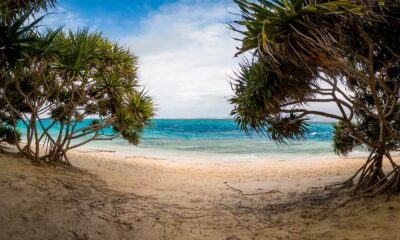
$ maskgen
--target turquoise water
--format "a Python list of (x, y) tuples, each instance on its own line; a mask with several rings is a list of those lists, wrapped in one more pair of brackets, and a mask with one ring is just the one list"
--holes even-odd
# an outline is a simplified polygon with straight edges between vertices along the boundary
[[(312, 157), (330, 157), (334, 156), (332, 152), (332, 138), (333, 128), (331, 123), (311, 123), (305, 140), (286, 144), (277, 144), (271, 141), (267, 137), (263, 137), (256, 135), (247, 135), (238, 129), (233, 120), (206, 120), (202, 119), (184, 120), (179, 119), (175, 120), (164, 120), (158, 119), (153, 121), (153, 126), (145, 130), (139, 146), (132, 146), (122, 139), (116, 139), (112, 141), (104, 141), (92, 142), (82, 148), (89, 149), (98, 149), (110, 151), (114, 151), (118, 154), (127, 155), (137, 155), (161, 158), (195, 158), (222, 159), (236, 161), (254, 159), (280, 159)], [(51, 131), (53, 134), (58, 133), (58, 126), (54, 126)], [(24, 127), (22, 123), (18, 126), (23, 133)], [(91, 121), (81, 122), (81, 127), (89, 123)], [(111, 131), (111, 129), (106, 129), (105, 132)]]

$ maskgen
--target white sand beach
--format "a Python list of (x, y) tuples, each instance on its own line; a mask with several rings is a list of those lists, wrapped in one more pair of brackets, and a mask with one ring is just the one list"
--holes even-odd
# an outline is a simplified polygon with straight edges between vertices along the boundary
[(226, 240), (243, 239), (400, 239), (398, 224), (400, 217), (400, 198), (394, 195), (387, 204), (384, 197), (354, 200), (342, 207), (339, 205), (349, 198), (345, 196), (336, 196), (334, 192), (324, 191), (323, 187), (336, 182), (345, 180), (355, 172), (364, 160), (360, 159), (269, 161), (253, 163), (190, 163), (138, 157), (121, 157), (109, 152), (81, 150), (71, 152), (70, 157), (73, 166), (65, 171), (64, 167), (33, 166), (28, 160), (9, 154), (0, 154), (0, 227), (0, 239), (222, 239)]

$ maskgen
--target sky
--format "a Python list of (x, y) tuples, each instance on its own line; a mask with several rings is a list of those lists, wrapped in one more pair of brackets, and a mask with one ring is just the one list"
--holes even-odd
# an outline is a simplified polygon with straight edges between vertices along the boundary
[(103, 35), (131, 49), (139, 58), (139, 78), (141, 84), (153, 98), (156, 106), (156, 118), (227, 118), (232, 108), (226, 99), (233, 94), (229, 82), (238, 61), (234, 56), (238, 42), (233, 40), (234, 34), (228, 29), (227, 24), (237, 17), (229, 12), (235, 12), (235, 8), (231, 0), (83, 0), (59, 0), (57, 9), (52, 10), (45, 20), (45, 25), (56, 26), (62, 26), (66, 29), (75, 30), (80, 27), (87, 27), (94, 31), (101, 31)]

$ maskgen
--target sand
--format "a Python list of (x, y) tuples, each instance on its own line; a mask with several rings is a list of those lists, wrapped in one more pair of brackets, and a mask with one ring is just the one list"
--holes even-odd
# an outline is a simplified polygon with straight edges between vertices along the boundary
[(172, 161), (139, 157), (122, 157), (110, 152), (88, 151), (72, 151), (70, 157), (73, 167), (40, 167), (31, 165), (30, 162), (13, 154), (0, 154), (0, 239), (219, 239), (226, 240), (249, 239), (400, 239), (400, 198), (396, 196), (386, 203), (383, 197), (353, 200), (344, 206), (339, 206), (349, 198), (334, 191), (324, 190), (326, 185), (345, 180), (361, 166), (363, 159), (302, 160), (290, 161), (264, 161), (248, 163), (203, 163)]

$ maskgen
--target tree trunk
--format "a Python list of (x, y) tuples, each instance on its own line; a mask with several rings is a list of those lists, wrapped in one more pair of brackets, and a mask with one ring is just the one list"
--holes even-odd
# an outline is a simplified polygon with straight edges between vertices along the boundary
[[(389, 153), (384, 150), (384, 148), (379, 148), (373, 151), (369, 157), (366, 162), (354, 176), (350, 179), (351, 181), (355, 178), (358, 178), (358, 180), (354, 187), (354, 194), (364, 194), (371, 195), (387, 193), (390, 195), (399, 192), (400, 173), (400, 169), (398, 165), (392, 161)], [(386, 155), (391, 164), (392, 169), (385, 173), (383, 166), (383, 162)]]

